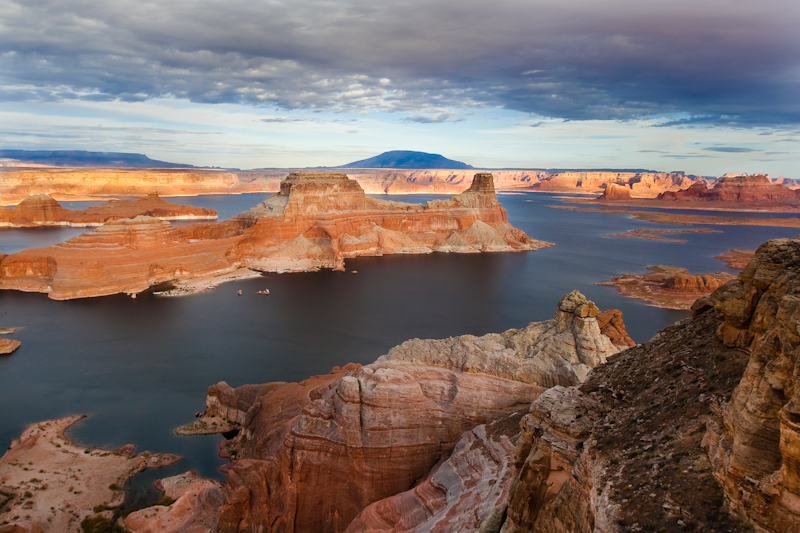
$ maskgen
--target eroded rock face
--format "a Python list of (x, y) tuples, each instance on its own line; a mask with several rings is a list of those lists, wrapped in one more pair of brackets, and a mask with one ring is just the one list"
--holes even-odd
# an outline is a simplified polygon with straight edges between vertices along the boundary
[(599, 199), (604, 201), (623, 200), (627, 200), (631, 198), (631, 189), (625, 186), (614, 183), (609, 183), (604, 190)]
[(667, 191), (657, 197), (661, 200), (684, 201), (695, 201), (740, 204), (779, 205), (795, 206), (800, 205), (800, 193), (781, 184), (773, 183), (767, 175), (726, 175), (718, 180), (713, 188), (708, 189), (705, 182), (696, 182), (686, 189), (678, 191)]
[(611, 340), (614, 345), (621, 347), (631, 347), (637, 345), (627, 333), (624, 325), (622, 311), (615, 309), (609, 309), (597, 315), (598, 325), (601, 332)]
[(712, 308), (725, 319), (718, 329), (719, 338), (728, 346), (745, 350), (750, 355), (747, 368), (720, 420), (710, 423), (704, 443), (712, 460), (716, 477), (720, 480), (735, 511), (767, 531), (789, 531), (800, 530), (800, 408), (800, 384), (797, 366), (800, 349), (800, 238), (772, 240), (760, 246), (754, 258), (735, 281), (693, 305), (693, 313), (703, 313)]
[[(470, 516), (470, 523), (487, 520), (509, 486), (488, 482), (491, 475), (507, 476), (512, 436), (518, 431), (513, 423), (498, 432), (475, 427), (523, 412), (549, 385), (581, 383), (591, 369), (619, 351), (598, 329), (596, 306), (576, 291), (563, 298), (553, 319), (521, 329), (477, 337), (468, 335), (442, 340), (409, 340), (368, 366), (340, 369), (295, 385), (280, 383), (261, 389), (246, 414), (241, 433), (228, 450), (237, 459), (230, 467), (225, 504), (220, 511), (219, 532), (250, 530), (277, 531), (344, 531), (367, 505), (394, 496), (363, 515), (353, 531), (362, 530), (381, 516), (401, 513), (408, 524), (451, 516)], [(254, 388), (242, 394), (217, 386), (209, 403), (217, 413), (227, 412), (240, 417)], [(460, 495), (458, 503), (435, 487), (446, 481)], [(411, 493), (402, 494), (424, 477), (425, 481)], [(464, 468), (458, 457), (475, 464)], [(479, 510), (471, 506), (486, 496)], [(432, 505), (427, 511), (418, 507), (426, 502)], [(473, 448), (483, 446), (485, 450), (475, 453)], [(413, 507), (413, 516), (402, 514)]]
[(508, 224), (505, 210), (500, 206), (494, 191), (491, 174), (477, 174), (468, 190), (448, 200), (430, 202), (424, 206), (369, 199), (357, 182), (342, 174), (320, 173), (293, 173), (282, 182), (280, 192), (235, 219), (218, 223), (202, 223), (171, 228), (168, 223), (145, 216), (108, 222), (93, 232), (44, 249), (30, 250), (2, 258), (0, 265), (0, 288), (47, 292), (54, 300), (119, 293), (136, 293), (162, 281), (202, 279), (229, 273), (242, 266), (261, 271), (305, 271), (323, 268), (343, 269), (345, 258), (400, 253), (458, 252), (467, 253), (536, 250), (552, 244), (533, 240)]

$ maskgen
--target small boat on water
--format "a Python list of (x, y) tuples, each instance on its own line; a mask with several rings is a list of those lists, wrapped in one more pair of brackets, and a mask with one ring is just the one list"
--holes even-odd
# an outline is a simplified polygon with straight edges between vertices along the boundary
[(270, 293), (268, 289), (266, 289), (262, 291), (257, 291), (256, 294), (265, 295), (269, 295)]

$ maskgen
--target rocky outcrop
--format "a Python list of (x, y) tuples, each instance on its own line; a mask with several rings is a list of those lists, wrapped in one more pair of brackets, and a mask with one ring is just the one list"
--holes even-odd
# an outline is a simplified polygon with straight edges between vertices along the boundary
[(629, 336), (625, 328), (622, 311), (615, 309), (609, 309), (598, 314), (597, 319), (601, 333), (608, 337), (614, 345), (622, 347), (631, 347), (637, 345)]
[(129, 514), (124, 520), (125, 527), (132, 533), (206, 533), (212, 529), (216, 522), (216, 514), (223, 500), (220, 483), (199, 478), (192, 471), (183, 474), (159, 480), (155, 484), (158, 489), (164, 492), (168, 505), (155, 505)]
[(619, 293), (626, 296), (643, 300), (654, 306), (672, 309), (689, 309), (695, 300), (712, 292), (734, 278), (731, 274), (720, 272), (713, 274), (690, 274), (687, 269), (667, 266), (649, 266), (650, 273), (644, 274), (626, 274), (616, 277), (607, 282), (598, 282), (599, 285), (611, 285), (616, 286)]
[(745, 360), (739, 352), (726, 348), (714, 335), (720, 320), (712, 312), (666, 329), (647, 343), (620, 353), (598, 368), (581, 387), (552, 388), (535, 400), (522, 424), (523, 432), (517, 443), (513, 481), (502, 531), (508, 533), (536, 531), (565, 533), (570, 532), (678, 531), (744, 532), (750, 529), (726, 511), (723, 491), (711, 474), (711, 464), (701, 445), (707, 420), (728, 398), (742, 374)]
[(749, 357), (744, 375), (721, 414), (710, 422), (704, 444), (711, 459), (715, 475), (722, 485), (734, 511), (751, 521), (759, 531), (792, 531), (800, 529), (800, 471), (797, 466), (800, 454), (800, 384), (797, 367), (800, 344), (798, 325), (800, 316), (800, 238), (772, 240), (760, 246), (755, 257), (734, 281), (693, 306), (694, 315), (708, 314), (711, 309), (724, 319), (716, 333), (726, 346), (744, 351)]
[[(241, 433), (225, 449), (235, 460), (230, 466), (225, 503), (219, 514), (219, 531), (261, 530), (268, 531), (344, 531), (368, 505), (394, 496), (363, 514), (353, 527), (358, 532), (382, 517), (402, 513), (404, 520), (425, 522), (434, 515), (442, 519), (467, 512), (472, 520), (485, 520), (494, 513), (494, 503), (502, 500), (509, 485), (491, 481), (498, 473), (507, 472), (517, 426), (513, 421), (493, 426), (492, 422), (519, 415), (547, 386), (579, 384), (592, 368), (619, 351), (600, 331), (596, 320), (597, 308), (576, 291), (563, 298), (553, 319), (517, 330), (477, 337), (469, 335), (441, 340), (409, 340), (370, 365), (342, 369), (298, 383), (279, 383), (239, 393), (218, 385), (210, 391), (209, 410), (239, 417), (245, 412)], [(441, 482), (452, 489), (444, 499)], [(472, 507), (478, 499), (484, 501), (479, 512)], [(465, 467), (458, 458), (476, 463)], [(403, 494), (422, 478), (412, 493)], [(257, 391), (251, 407), (246, 406)]]
[(81, 211), (66, 210), (54, 199), (45, 195), (38, 195), (27, 198), (12, 208), (0, 208), (0, 227), (70, 226), (75, 227), (98, 226), (110, 221), (139, 216), (149, 216), (165, 220), (207, 220), (216, 219), (218, 214), (213, 210), (180, 205), (167, 202), (160, 198), (157, 193), (151, 192), (145, 197), (135, 200), (115, 200), (102, 205), (93, 206)]
[[(230, 171), (191, 169), (133, 169), (3, 168), (0, 162), (3, 185), (0, 189), (0, 205), (13, 205), (32, 195), (45, 194), (61, 200), (105, 198), (112, 196), (141, 196), (155, 189), (163, 196), (173, 196), (254, 192), (276, 192), (279, 188), (279, 183), (291, 173), (307, 171), (307, 169), (260, 169), (248, 171)], [(493, 171), (497, 190), (534, 190), (566, 192), (600, 193), (607, 184), (614, 183), (628, 187), (634, 196), (651, 198), (664, 191), (676, 191), (689, 186), (695, 178), (680, 173), (596, 172), (558, 172), (533, 169), (529, 170), (498, 170)], [(458, 194), (470, 185), (475, 170), (457, 169), (347, 169), (347, 173), (360, 184), (367, 194)]]
[(735, 249), (731, 249), (730, 252), (727, 252), (718, 256), (714, 256), (714, 259), (718, 259), (726, 263), (726, 267), (740, 270), (746, 267), (755, 256), (756, 251), (747, 251)]
[(614, 183), (609, 183), (605, 188), (602, 195), (600, 196), (599, 200), (604, 201), (627, 200), (631, 199), (631, 191), (628, 187)]
[(357, 182), (342, 174), (320, 173), (295, 173), (283, 181), (279, 192), (237, 218), (222, 222), (189, 225), (172, 228), (168, 223), (146, 215), (109, 222), (92, 232), (48, 248), (29, 250), (5, 257), (0, 262), (0, 288), (45, 292), (54, 300), (120, 293), (135, 294), (155, 284), (167, 281), (195, 280), (228, 274), (241, 267), (262, 271), (305, 271), (323, 268), (343, 269), (345, 258), (400, 253), (458, 252), (467, 253), (535, 250), (552, 244), (531, 239), (508, 223), (506, 213), (497, 200), (491, 174), (477, 173), (469, 189), (450, 199), (419, 205), (382, 201), (367, 197)]
[(690, 202), (711, 202), (719, 204), (729, 204), (741, 206), (787, 206), (796, 207), (800, 206), (800, 192), (791, 189), (781, 184), (773, 183), (767, 175), (727, 175), (720, 178), (712, 189), (708, 189), (705, 183), (700, 181), (694, 183), (686, 189), (678, 191), (667, 191), (658, 196), (659, 200)]

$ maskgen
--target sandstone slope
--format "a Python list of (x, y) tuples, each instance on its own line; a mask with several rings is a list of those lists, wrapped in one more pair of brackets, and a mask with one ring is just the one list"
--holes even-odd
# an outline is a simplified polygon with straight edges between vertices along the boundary
[(452, 198), (419, 205), (377, 200), (367, 197), (357, 182), (342, 174), (319, 173), (291, 174), (281, 184), (281, 190), (261, 204), (231, 220), (173, 227), (167, 222), (147, 216), (111, 221), (91, 232), (47, 248), (28, 250), (0, 258), (0, 289), (13, 289), (48, 293), (55, 300), (121, 293), (135, 294), (161, 282), (186, 280), (188, 286), (198, 287), (197, 281), (227, 275), (242, 267), (260, 271), (305, 271), (323, 268), (343, 269), (345, 258), (400, 253), (458, 252), (467, 253), (534, 250), (552, 245), (531, 239), (508, 223), (505, 211), (497, 200), (491, 174), (476, 174), (469, 189)]
[(208, 220), (217, 219), (215, 210), (180, 205), (164, 201), (154, 191), (145, 196), (136, 200), (114, 200), (105, 204), (93, 206), (81, 211), (66, 210), (54, 199), (45, 195), (38, 195), (27, 198), (12, 208), (0, 208), (0, 227), (70, 226), (76, 227), (99, 226), (109, 221), (140, 216), (149, 216), (165, 220)]

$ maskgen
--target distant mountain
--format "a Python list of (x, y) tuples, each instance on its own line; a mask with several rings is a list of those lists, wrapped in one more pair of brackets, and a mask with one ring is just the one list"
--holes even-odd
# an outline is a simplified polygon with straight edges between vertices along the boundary
[(77, 150), (40, 151), (16, 150), (0, 150), (0, 158), (12, 159), (22, 163), (26, 163), (64, 167), (100, 167), (123, 168), (197, 168), (191, 165), (172, 163), (150, 159), (144, 154), (107, 152), (92, 152)]
[(397, 150), (385, 152), (377, 156), (337, 167), (332, 168), (382, 168), (405, 169), (473, 169), (474, 167), (465, 163), (448, 159), (440, 155), (414, 151), (403, 151)]

